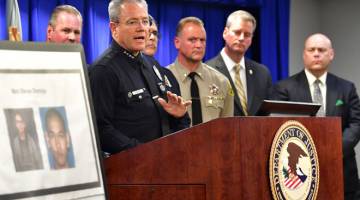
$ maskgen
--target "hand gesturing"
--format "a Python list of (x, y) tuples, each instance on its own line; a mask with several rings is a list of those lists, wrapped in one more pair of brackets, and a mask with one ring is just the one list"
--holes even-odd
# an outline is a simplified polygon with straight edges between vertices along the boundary
[(184, 100), (182, 97), (177, 95), (173, 93), (168, 91), (167, 94), (168, 101), (167, 102), (162, 98), (158, 98), (158, 100), (160, 104), (164, 109), (167, 112), (171, 115), (175, 117), (181, 117), (185, 114), (187, 110), (187, 106), (191, 105), (191, 100), (185, 101)]

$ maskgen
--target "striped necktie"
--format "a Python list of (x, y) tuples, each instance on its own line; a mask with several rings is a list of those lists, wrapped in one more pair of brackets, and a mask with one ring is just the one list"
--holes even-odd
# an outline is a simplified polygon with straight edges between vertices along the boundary
[(239, 96), (241, 105), (243, 110), (244, 115), (246, 116), (248, 115), (247, 106), (247, 100), (245, 94), (243, 85), (241, 81), (240, 74), (240, 66), (241, 65), (237, 64), (234, 66), (235, 72), (235, 85), (238, 95)]

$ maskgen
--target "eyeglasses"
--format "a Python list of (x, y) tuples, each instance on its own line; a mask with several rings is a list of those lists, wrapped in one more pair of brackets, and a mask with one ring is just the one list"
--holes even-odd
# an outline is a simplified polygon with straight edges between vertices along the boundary
[(141, 25), (145, 26), (149, 26), (150, 24), (150, 20), (146, 18), (147, 19), (131, 19), (125, 22), (125, 24), (132, 27), (136, 27)]

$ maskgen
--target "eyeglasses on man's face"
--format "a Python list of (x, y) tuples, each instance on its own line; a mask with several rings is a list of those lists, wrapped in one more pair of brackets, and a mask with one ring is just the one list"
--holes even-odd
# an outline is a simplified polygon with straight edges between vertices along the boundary
[(130, 19), (125, 22), (125, 25), (133, 27), (137, 27), (141, 25), (144, 26), (149, 26), (150, 24), (150, 20), (147, 18), (143, 18), (145, 19)]

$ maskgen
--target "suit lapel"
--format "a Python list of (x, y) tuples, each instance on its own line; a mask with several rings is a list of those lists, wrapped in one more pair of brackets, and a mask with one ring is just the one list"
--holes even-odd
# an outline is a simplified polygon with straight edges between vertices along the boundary
[(298, 101), (303, 102), (312, 102), (312, 99), (310, 89), (307, 78), (305, 72), (306, 71), (302, 71), (296, 79), (298, 87), (298, 89), (294, 91), (298, 94), (294, 94), (300, 98), (296, 100)]
[[(232, 88), (234, 92), (234, 110), (236, 110), (236, 109), (242, 112), (242, 108), (240, 102), (238, 94), (237, 94), (235, 85), (232, 79), (229, 71), (226, 66), (224, 61), (223, 60), (221, 55), (219, 53), (216, 60), (217, 60), (217, 62), (215, 68), (220, 72), (226, 76), (228, 78)], [(244, 115), (243, 113), (242, 115)]]
[(247, 92), (247, 100), (248, 112), (250, 113), (253, 102), (253, 99), (255, 91), (256, 86), (256, 82), (254, 78), (253, 73), (255, 72), (252, 65), (247, 61), (249, 60), (245, 59), (246, 73)]
[(328, 73), (327, 79), (326, 82), (327, 89), (326, 96), (326, 116), (334, 116), (336, 115), (335, 110), (336, 106), (336, 102), (338, 95), (338, 93), (336, 83), (336, 79), (332, 75)]

